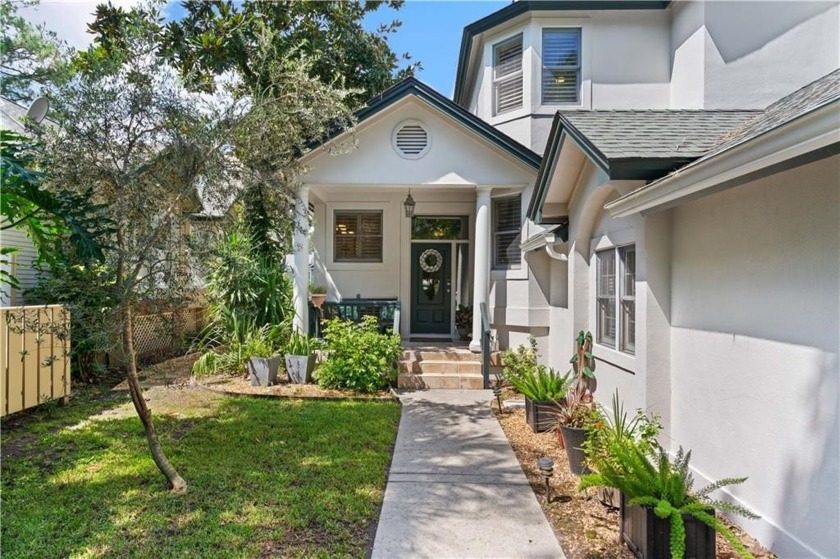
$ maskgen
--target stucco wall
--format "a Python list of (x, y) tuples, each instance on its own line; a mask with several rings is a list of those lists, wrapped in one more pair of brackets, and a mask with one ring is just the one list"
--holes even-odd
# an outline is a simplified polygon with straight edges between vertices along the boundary
[(743, 522), (749, 532), (782, 557), (837, 556), (840, 551), (838, 501), (839, 418), (838, 355), (840, 351), (840, 158), (833, 157), (676, 208), (673, 218), (671, 373), (673, 444), (693, 449), (693, 464), (699, 474), (714, 479), (738, 474), (751, 477), (744, 485), (732, 488), (732, 494), (764, 517), (759, 521)]
[(672, 73), (670, 99), (671, 108), (714, 109), (762, 108), (836, 69), (840, 64), (840, 6), (835, 2), (786, 1), (766, 2), (759, 1), (741, 2), (716, 1), (708, 2), (680, 1), (672, 4), (671, 45)]

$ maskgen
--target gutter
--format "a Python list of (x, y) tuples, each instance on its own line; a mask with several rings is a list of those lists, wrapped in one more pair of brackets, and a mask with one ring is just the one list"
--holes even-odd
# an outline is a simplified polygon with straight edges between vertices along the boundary
[(639, 213), (646, 214), (664, 210), (695, 199), (814, 161), (840, 153), (840, 124), (837, 118), (837, 112), (840, 100), (833, 100), (782, 125), (733, 146), (719, 153), (702, 158), (663, 178), (649, 184), (609, 203), (605, 207), (613, 217), (625, 217)]

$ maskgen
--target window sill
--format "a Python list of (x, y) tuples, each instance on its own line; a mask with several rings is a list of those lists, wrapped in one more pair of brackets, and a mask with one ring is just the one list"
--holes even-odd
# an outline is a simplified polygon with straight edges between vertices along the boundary
[(593, 349), (593, 354), (596, 360), (596, 378), (597, 376), (597, 362), (602, 361), (627, 372), (634, 375), (636, 374), (636, 364), (635, 355), (626, 353), (595, 343)]
[(523, 280), (528, 279), (528, 270), (524, 266), (519, 269), (491, 269), (490, 274), (491, 280)]

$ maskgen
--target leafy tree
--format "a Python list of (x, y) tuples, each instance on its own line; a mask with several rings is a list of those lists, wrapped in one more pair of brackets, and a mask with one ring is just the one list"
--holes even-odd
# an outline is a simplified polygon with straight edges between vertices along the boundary
[(37, 6), (39, 0), (0, 0), (0, 68), (2, 75), (0, 82), (0, 95), (11, 100), (21, 102), (31, 101), (35, 95), (33, 84), (45, 84), (55, 81), (66, 80), (70, 75), (67, 47), (59, 41), (55, 33), (46, 29), (44, 25), (36, 26), (17, 13), (19, 9)]
[[(43, 147), (38, 141), (7, 130), (0, 130), (0, 172), (3, 194), (0, 198), (0, 215), (3, 221), (0, 231), (15, 228), (22, 228), (32, 240), (41, 263), (54, 264), (66, 245), (76, 259), (83, 261), (100, 261), (104, 259), (103, 246), (109, 231), (110, 222), (103, 218), (103, 207), (91, 202), (91, 188), (78, 192), (65, 188), (48, 189), (44, 183), (45, 174), (37, 169), (36, 159)], [(7, 273), (0, 277), (0, 282), (17, 287), (17, 279)]]
[[(377, 1), (342, 1), (246, 0), (240, 3), (229, 0), (187, 0), (181, 3), (186, 12), (183, 19), (168, 23), (164, 29), (162, 54), (178, 68), (193, 86), (209, 92), (213, 89), (212, 77), (230, 71), (237, 73), (248, 87), (262, 89), (275, 86), (271, 74), (255, 51), (269, 51), (276, 57), (314, 57), (310, 72), (324, 83), (335, 83), (353, 91), (346, 101), (354, 109), (402, 77), (411, 74), (419, 65), (399, 68), (400, 58), (391, 50), (387, 38), (402, 25), (397, 19), (368, 32), (363, 25), (364, 17), (382, 7), (398, 9), (403, 5), (403, 0)], [(402, 60), (410, 60), (410, 55), (402, 54)]]
[[(274, 86), (263, 90), (241, 86), (225, 86), (212, 98), (187, 92), (178, 74), (154, 56), (160, 46), (159, 7), (152, 5), (133, 10), (120, 20), (119, 41), (105, 45), (102, 36), (78, 59), (79, 77), (52, 92), (60, 129), (50, 134), (47, 162), (59, 184), (94, 186), (95, 201), (106, 204), (116, 232), (106, 255), (113, 270), (113, 300), (119, 311), (122, 345), (127, 358), (127, 379), (133, 403), (144, 426), (152, 456), (174, 491), (183, 492), (188, 486), (164, 454), (139, 384), (134, 339), (134, 311), (139, 303), (153, 300), (176, 305), (192, 285), (188, 250), (181, 234), (189, 214), (197, 209), (197, 193), (212, 206), (221, 207), (240, 196), (243, 185), (258, 183), (270, 186), (279, 201), (290, 199), (298, 172), (297, 155), (310, 139), (324, 137), (333, 125), (349, 122), (345, 91), (323, 83), (311, 75), (311, 60), (304, 58), (267, 59), (267, 52), (258, 53)], [(274, 214), (291, 222), (293, 214)]]

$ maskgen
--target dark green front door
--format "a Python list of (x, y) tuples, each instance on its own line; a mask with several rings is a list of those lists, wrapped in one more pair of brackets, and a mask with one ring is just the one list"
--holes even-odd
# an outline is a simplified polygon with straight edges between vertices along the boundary
[(450, 277), (451, 245), (446, 243), (413, 243), (411, 253), (412, 260), (411, 271), (411, 334), (451, 334), (451, 294)]

